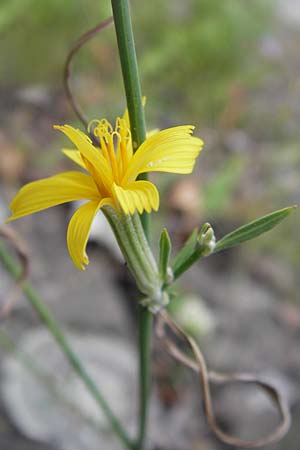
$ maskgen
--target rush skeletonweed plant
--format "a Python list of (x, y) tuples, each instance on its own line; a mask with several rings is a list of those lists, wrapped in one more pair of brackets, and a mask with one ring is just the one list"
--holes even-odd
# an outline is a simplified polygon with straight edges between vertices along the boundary
[[(92, 121), (84, 132), (68, 125), (56, 126), (73, 144), (76, 148), (63, 150), (64, 154), (77, 165), (79, 170), (69, 171), (30, 183), (22, 187), (10, 204), (11, 214), (7, 222), (68, 202), (85, 201), (76, 211), (69, 222), (67, 233), (67, 244), (71, 259), (78, 269), (84, 270), (89, 261), (86, 251), (91, 225), (96, 214), (101, 209), (111, 226), (128, 266), (143, 297), (140, 302), (139, 326), (140, 396), (139, 437), (132, 441), (68, 344), (63, 334), (44, 304), (36, 295), (28, 283), (22, 286), (32, 304), (58, 343), (75, 370), (106, 415), (113, 429), (128, 450), (144, 450), (150, 387), (150, 360), (152, 313), (157, 313), (157, 336), (163, 340), (168, 351), (177, 360), (201, 375), (200, 379), (208, 422), (215, 433), (223, 442), (239, 447), (254, 448), (276, 442), (287, 432), (290, 421), (289, 411), (281, 397), (271, 385), (252, 376), (237, 375), (225, 376), (207, 370), (204, 358), (196, 344), (168, 315), (164, 309), (174, 293), (171, 284), (196, 262), (202, 258), (254, 238), (270, 230), (294, 211), (295, 207), (288, 207), (274, 212), (238, 228), (217, 241), (211, 226), (207, 222), (200, 228), (196, 228), (171, 262), (171, 241), (166, 228), (161, 233), (159, 258), (157, 263), (148, 240), (145, 214), (159, 209), (159, 194), (156, 186), (143, 175), (152, 172), (168, 172), (180, 174), (189, 174), (193, 171), (196, 159), (203, 146), (203, 141), (193, 135), (194, 126), (190, 125), (178, 126), (150, 133), (144, 141), (145, 129), (144, 113), (128, 4), (128, 0), (112, 0), (113, 12), (128, 108), (123, 116), (117, 118), (114, 126), (106, 119)], [(220, 429), (214, 417), (209, 384), (215, 380), (251, 382), (263, 388), (275, 401), (282, 419), (275, 431), (266, 437), (255, 441), (245, 441), (228, 435)], [(188, 346), (194, 357), (193, 361), (171, 342), (164, 332), (165, 324)], [(73, 48), (78, 48), (97, 31), (113, 21), (109, 19), (83, 36)], [(9, 261), (8, 268), (14, 275), (18, 274)], [(134, 141), (139, 144), (135, 149)]]

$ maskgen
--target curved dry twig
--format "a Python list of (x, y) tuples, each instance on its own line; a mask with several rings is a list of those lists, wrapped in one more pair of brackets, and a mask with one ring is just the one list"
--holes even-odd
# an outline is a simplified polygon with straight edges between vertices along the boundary
[(12, 310), (15, 305), (18, 301), (22, 293), (22, 284), (27, 278), (29, 274), (29, 260), (27, 248), (24, 241), (23, 241), (18, 233), (14, 229), (7, 225), (5, 225), (0, 228), (0, 236), (9, 241), (15, 250), (18, 256), (21, 266), (21, 270), (14, 287), (5, 300), (3, 305), (0, 310), (0, 319), (7, 317)]
[[(205, 360), (195, 340), (184, 332), (165, 311), (161, 311), (158, 315), (156, 327), (157, 336), (161, 339), (168, 352), (177, 360), (199, 374), (204, 402), (205, 415), (210, 426), (215, 435), (223, 442), (232, 446), (248, 448), (256, 448), (265, 446), (278, 441), (285, 435), (289, 428), (291, 420), (289, 409), (284, 399), (275, 387), (265, 380), (252, 374), (242, 373), (223, 374), (216, 372), (208, 371)], [(254, 440), (244, 440), (227, 434), (221, 430), (216, 421), (213, 409), (210, 388), (210, 382), (221, 384), (231, 382), (239, 382), (255, 384), (265, 391), (271, 398), (275, 404), (281, 418), (281, 421), (274, 431), (262, 438)], [(192, 351), (194, 359), (190, 358), (183, 352), (178, 347), (167, 335), (165, 330), (166, 326), (178, 337), (184, 341)]]
[(93, 37), (100, 31), (104, 29), (113, 23), (113, 17), (110, 17), (86, 32), (81, 36), (73, 46), (69, 52), (66, 61), (64, 71), (64, 80), (63, 78), (65, 92), (68, 99), (75, 113), (86, 128), (88, 127), (89, 120), (85, 116), (77, 102), (73, 96), (71, 88), (70, 83), (72, 72), (72, 61), (73, 57), (82, 46)]

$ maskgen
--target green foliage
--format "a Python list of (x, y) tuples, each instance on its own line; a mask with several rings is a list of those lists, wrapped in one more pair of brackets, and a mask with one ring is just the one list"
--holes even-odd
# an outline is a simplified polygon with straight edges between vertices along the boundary
[(240, 156), (233, 156), (228, 158), (219, 170), (215, 172), (213, 177), (210, 177), (206, 184), (203, 187), (203, 199), (205, 203), (205, 211), (210, 215), (218, 216), (223, 213), (229, 206), (233, 193), (236, 188), (244, 170), (245, 162)]
[(238, 228), (225, 236), (216, 243), (213, 229), (208, 223), (204, 224), (200, 230), (195, 229), (192, 233), (176, 256), (173, 262), (172, 268), (175, 279), (190, 268), (193, 264), (204, 257), (209, 255), (242, 243), (255, 238), (265, 233), (273, 228), (290, 215), (296, 208), (296, 206), (292, 206), (274, 212), (253, 221), (243, 226)]
[(217, 242), (214, 251), (215, 253), (228, 248), (239, 244), (249, 240), (253, 239), (270, 230), (280, 223), (284, 219), (290, 215), (296, 208), (296, 206), (292, 206), (274, 212), (253, 221), (237, 229), (223, 237), (222, 239)]
[(193, 231), (185, 243), (176, 256), (173, 262), (172, 267), (173, 272), (175, 275), (175, 279), (177, 275), (177, 273), (182, 273), (181, 268), (185, 265), (186, 261), (190, 260), (195, 250), (197, 242), (198, 233), (198, 229), (197, 228), (193, 230)]
[[(174, 0), (143, 2), (132, 0), (133, 22), (138, 50), (138, 56), (144, 94), (151, 98), (147, 115), (163, 122), (170, 113), (173, 122), (180, 122), (186, 118), (192, 123), (209, 122), (211, 117), (219, 115), (230, 97), (232, 88), (236, 85), (243, 85), (255, 69), (250, 57), (257, 47), (259, 38), (266, 28), (267, 18), (270, 12), (270, 0), (254, 0), (250, 2), (237, 0)], [(81, 34), (111, 14), (110, 1), (96, 2), (89, 0), (2, 0), (0, 7), (1, 64), (0, 69), (0, 79), (5, 82), (26, 83), (50, 83), (57, 86), (61, 78), (66, 55), (71, 46)], [(121, 98), (120, 69), (116, 60), (117, 50), (114, 32), (112, 28), (94, 39), (76, 58), (76, 64), (81, 61), (82, 67), (75, 66), (76, 73), (93, 73), (98, 82), (92, 86), (87, 83), (86, 90), (95, 89), (103, 94), (101, 100), (110, 99), (110, 105), (117, 97)], [(102, 89), (101, 80), (106, 83)], [(108, 70), (109, 76), (104, 76)]]
[(160, 239), (160, 244), (159, 267), (160, 273), (164, 281), (168, 282), (168, 275), (169, 261), (172, 247), (170, 238), (168, 232), (166, 228), (165, 227), (162, 231)]
[(42, 0), (2, 0), (0, 7), (0, 28), (1, 44), (0, 57), (2, 62), (0, 68), (0, 78), (6, 82), (27, 83), (57, 83), (62, 77), (63, 66), (70, 47), (82, 33), (95, 24), (95, 16), (99, 17), (99, 22), (110, 14), (108, 2), (100, 2), (96, 3), (91, 0)]
[(252, 76), (255, 66), (251, 60), (251, 56), (257, 48), (260, 37), (266, 29), (267, 19), (270, 15), (271, 2), (260, 0), (243, 1), (237, 0), (212, 0), (166, 1), (152, 0), (147, 9), (147, 13), (136, 5), (135, 12), (137, 16), (138, 36), (144, 36), (143, 42), (138, 44), (141, 48), (140, 65), (144, 82), (148, 93), (148, 86), (157, 90), (155, 98), (164, 98), (173, 119), (177, 111), (182, 118), (182, 110), (189, 110), (189, 120), (193, 111), (192, 121), (199, 121), (199, 116), (206, 118), (219, 113), (227, 102), (235, 85), (241, 86)]

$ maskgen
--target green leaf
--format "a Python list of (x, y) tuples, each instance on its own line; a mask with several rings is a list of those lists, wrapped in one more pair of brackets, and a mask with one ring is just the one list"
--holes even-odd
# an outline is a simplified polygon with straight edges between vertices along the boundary
[(246, 241), (257, 237), (266, 232), (270, 230), (278, 224), (295, 210), (298, 206), (292, 206), (274, 212), (251, 222), (241, 227), (226, 235), (215, 244), (214, 253), (228, 248)]
[(172, 267), (174, 274), (175, 278), (177, 278), (176, 274), (180, 271), (181, 274), (181, 268), (194, 252), (197, 244), (197, 240), (199, 229), (195, 228), (185, 243), (176, 256), (173, 262)]
[(166, 228), (165, 227), (162, 231), (159, 244), (160, 246), (159, 267), (160, 272), (162, 277), (164, 281), (166, 281), (168, 277), (168, 273), (169, 261), (172, 247), (170, 238), (168, 232)]

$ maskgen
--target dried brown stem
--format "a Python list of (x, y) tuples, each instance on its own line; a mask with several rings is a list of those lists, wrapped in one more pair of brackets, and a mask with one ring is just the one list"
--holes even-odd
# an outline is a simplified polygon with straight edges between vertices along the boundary
[[(156, 331), (157, 335), (162, 341), (169, 354), (173, 356), (178, 361), (199, 374), (201, 387), (204, 401), (204, 409), (207, 420), (213, 432), (222, 442), (236, 447), (253, 448), (262, 447), (279, 441), (287, 432), (289, 428), (291, 419), (289, 409), (284, 399), (275, 387), (265, 380), (252, 374), (242, 373), (223, 374), (218, 372), (208, 371), (205, 360), (199, 348), (194, 339), (183, 331), (165, 311), (161, 311), (158, 315), (156, 326)], [(266, 392), (266, 393), (273, 401), (280, 415), (281, 421), (274, 431), (262, 438), (254, 440), (244, 440), (228, 434), (221, 430), (216, 421), (213, 409), (210, 388), (210, 383), (224, 384), (230, 382), (239, 382), (255, 384)], [(193, 359), (187, 356), (166, 334), (166, 327), (177, 337), (184, 341), (193, 354)]]
[(79, 119), (83, 124), (87, 128), (89, 121), (84, 114), (81, 109), (74, 97), (72, 93), (71, 86), (72, 64), (73, 57), (82, 46), (88, 41), (92, 38), (100, 31), (104, 29), (113, 23), (113, 17), (110, 17), (86, 32), (78, 39), (69, 52), (66, 60), (63, 79), (65, 92), (68, 99), (72, 108)]

